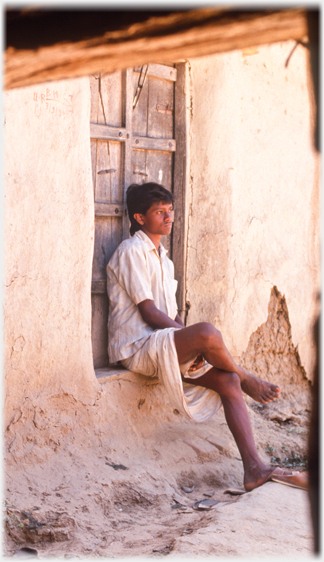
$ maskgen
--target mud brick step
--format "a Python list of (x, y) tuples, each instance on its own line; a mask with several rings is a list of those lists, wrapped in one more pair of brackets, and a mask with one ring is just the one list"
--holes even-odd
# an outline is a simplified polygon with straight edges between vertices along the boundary
[(206, 436), (206, 441), (215, 447), (221, 452), (224, 452), (229, 448), (230, 444), (229, 440), (226, 438), (218, 436), (208, 436), (207, 438)]
[(215, 453), (215, 449), (213, 445), (209, 443), (204, 439), (198, 438), (200, 437), (195, 437), (194, 439), (190, 440), (188, 439), (184, 440), (184, 444), (185, 443), (191, 447), (198, 455), (201, 454), (208, 454)]

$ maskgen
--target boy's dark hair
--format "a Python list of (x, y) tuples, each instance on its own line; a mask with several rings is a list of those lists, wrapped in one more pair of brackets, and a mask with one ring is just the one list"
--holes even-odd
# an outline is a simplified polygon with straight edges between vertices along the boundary
[(136, 213), (145, 215), (149, 208), (156, 202), (173, 203), (174, 197), (172, 193), (161, 185), (153, 182), (147, 182), (149, 183), (137, 184), (131, 184), (128, 188), (126, 194), (126, 200), (128, 213), (131, 224), (130, 229), (130, 235), (133, 236), (137, 230), (141, 230), (141, 226), (134, 217)]

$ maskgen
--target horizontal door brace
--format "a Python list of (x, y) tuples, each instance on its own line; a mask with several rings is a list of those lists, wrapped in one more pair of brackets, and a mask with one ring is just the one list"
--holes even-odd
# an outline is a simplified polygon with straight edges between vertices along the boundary
[(133, 137), (132, 148), (137, 149), (158, 150), (162, 151), (175, 152), (176, 148), (176, 141), (173, 139), (158, 138), (145, 137), (141, 137)]
[[(132, 148), (137, 149), (158, 150), (170, 152), (175, 152), (176, 148), (176, 142), (174, 139), (145, 137), (139, 136), (134, 136), (132, 139)], [(110, 126), (91, 123), (90, 126), (90, 135), (92, 139), (96, 139), (116, 141), (125, 141), (129, 134), (125, 128), (119, 128)]]
[(102, 124), (90, 123), (90, 137), (93, 139), (97, 139), (119, 141), (125, 141), (127, 137), (127, 133), (125, 128), (119, 127), (115, 127), (107, 125)]
[[(148, 76), (174, 81), (174, 83), (177, 79), (177, 69), (176, 69), (172, 67), (150, 63), (148, 66), (147, 75)], [(141, 67), (137, 67), (133, 69), (135, 73), (140, 73)]]
[(107, 294), (106, 280), (104, 279), (94, 279), (93, 281), (92, 279), (91, 289), (91, 293), (94, 294)]
[(100, 217), (122, 217), (125, 213), (125, 206), (123, 205), (111, 203), (95, 202), (95, 216)]

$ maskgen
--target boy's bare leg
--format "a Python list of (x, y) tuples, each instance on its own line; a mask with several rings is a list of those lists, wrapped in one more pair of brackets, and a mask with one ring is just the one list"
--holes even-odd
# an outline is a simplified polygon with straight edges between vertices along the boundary
[(232, 373), (213, 368), (197, 379), (182, 378), (186, 382), (214, 390), (219, 394), (222, 400), (225, 415), (228, 426), (234, 437), (242, 458), (244, 470), (244, 486), (247, 491), (250, 491), (264, 483), (269, 477), (273, 471), (273, 467), (267, 466), (262, 462), (257, 452), (253, 436), (250, 422), (243, 396), (239, 377), (236, 373)]
[(263, 380), (236, 364), (225, 345), (221, 334), (213, 325), (206, 322), (201, 322), (174, 332), (174, 339), (180, 365), (188, 361), (197, 354), (201, 353), (208, 363), (217, 369), (212, 376), (218, 377), (218, 370), (230, 373), (236, 373), (239, 378), (242, 390), (256, 401), (263, 403), (267, 403), (278, 398), (281, 389), (276, 385)]

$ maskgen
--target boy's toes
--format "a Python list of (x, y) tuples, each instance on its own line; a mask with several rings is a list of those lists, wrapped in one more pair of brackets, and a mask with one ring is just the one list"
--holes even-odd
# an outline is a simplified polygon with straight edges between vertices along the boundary
[(266, 387), (264, 390), (263, 394), (262, 392), (262, 401), (264, 404), (277, 400), (279, 396), (280, 390), (279, 388), (279, 391), (275, 391), (269, 387)]
[(270, 400), (274, 400), (278, 398), (280, 393), (280, 387), (279, 387), (276, 385), (271, 384), (268, 388), (268, 396)]

